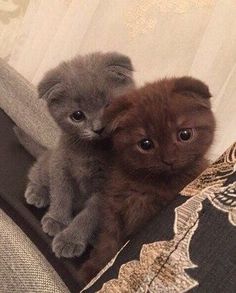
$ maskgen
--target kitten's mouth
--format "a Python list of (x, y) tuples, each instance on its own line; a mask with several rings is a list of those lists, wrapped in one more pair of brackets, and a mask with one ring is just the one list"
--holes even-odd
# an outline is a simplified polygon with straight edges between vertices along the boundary
[(168, 165), (164, 164), (158, 168), (155, 168), (156, 173), (161, 174), (168, 176), (169, 175), (173, 175), (177, 173), (179, 169), (177, 166), (173, 165)]
[(84, 140), (89, 141), (95, 141), (104, 139), (105, 137), (101, 135), (95, 134), (91, 134), (93, 135), (88, 135), (80, 137)]
[(160, 168), (160, 171), (163, 172), (172, 172), (174, 170), (174, 166), (171, 164), (166, 164), (164, 162)]
[(177, 172), (177, 168), (173, 167), (175, 166), (164, 165), (164, 164), (161, 166), (153, 166), (141, 169), (142, 170), (146, 170), (148, 172), (152, 171), (151, 172), (151, 173), (159, 175), (164, 174), (169, 175), (167, 174), (171, 174)]

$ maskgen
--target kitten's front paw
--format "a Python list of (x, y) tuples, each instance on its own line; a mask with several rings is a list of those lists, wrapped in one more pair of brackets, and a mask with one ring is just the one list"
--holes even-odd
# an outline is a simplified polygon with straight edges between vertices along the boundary
[(54, 236), (63, 230), (66, 226), (66, 225), (54, 219), (48, 214), (47, 214), (42, 218), (41, 222), (43, 231), (49, 235), (50, 236)]
[(36, 190), (38, 189), (34, 187), (34, 185), (29, 184), (26, 189), (25, 194), (26, 201), (28, 204), (36, 206), (38, 208), (40, 208), (45, 207), (49, 205), (49, 195), (44, 192), (40, 192)]
[(67, 233), (66, 228), (65, 230), (55, 236), (52, 243), (52, 249), (55, 254), (58, 258), (63, 257), (70, 258), (75, 256), (79, 256), (85, 251), (86, 247), (86, 246), (85, 242), (76, 240), (72, 238), (70, 233)]
[(84, 287), (85, 286), (98, 274), (101, 268), (99, 269), (96, 264), (93, 263), (93, 262), (89, 260), (83, 264), (79, 270), (77, 276), (77, 280), (80, 285)]

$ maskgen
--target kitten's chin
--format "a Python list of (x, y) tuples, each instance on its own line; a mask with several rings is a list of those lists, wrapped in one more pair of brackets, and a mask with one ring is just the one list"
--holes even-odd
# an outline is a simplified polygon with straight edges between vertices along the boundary
[(167, 166), (163, 166), (159, 168), (156, 168), (155, 171), (152, 172), (156, 174), (156, 175), (169, 177), (170, 176), (174, 176), (178, 174), (182, 168), (180, 168), (176, 166), (171, 166), (165, 165)]
[(84, 134), (81, 134), (80, 137), (82, 140), (91, 141), (98, 140), (102, 138), (101, 135), (99, 135), (95, 133), (88, 133)]

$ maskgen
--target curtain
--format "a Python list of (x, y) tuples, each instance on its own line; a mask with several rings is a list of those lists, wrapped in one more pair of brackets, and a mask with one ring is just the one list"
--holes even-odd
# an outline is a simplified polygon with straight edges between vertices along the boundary
[(212, 101), (217, 120), (217, 136), (210, 155), (215, 160), (228, 146), (236, 140), (236, 0), (87, 0), (8, 0), (0, 0), (0, 56), (31, 82), (36, 85), (48, 69), (53, 67), (61, 61), (72, 57), (77, 54), (83, 54), (94, 51), (119, 51), (130, 56), (135, 67), (135, 77), (139, 85), (164, 76), (172, 76), (191, 75), (201, 79), (208, 84), (213, 95)]

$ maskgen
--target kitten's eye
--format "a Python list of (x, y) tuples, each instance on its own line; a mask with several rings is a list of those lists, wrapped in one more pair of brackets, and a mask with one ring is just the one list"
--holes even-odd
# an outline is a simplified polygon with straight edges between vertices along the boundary
[(191, 140), (193, 137), (193, 129), (189, 128), (185, 128), (187, 129), (183, 129), (179, 130), (178, 134), (177, 135), (178, 140), (182, 142), (186, 142)]
[(152, 141), (148, 139), (142, 139), (138, 144), (138, 145), (142, 150), (147, 151), (155, 147), (154, 146), (154, 145)]
[(81, 111), (77, 111), (73, 113), (70, 115), (71, 120), (76, 121), (74, 122), (78, 122), (84, 119), (85, 117), (84, 113)]

